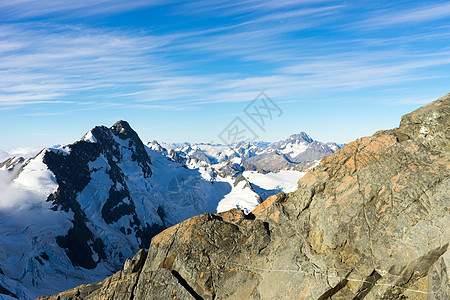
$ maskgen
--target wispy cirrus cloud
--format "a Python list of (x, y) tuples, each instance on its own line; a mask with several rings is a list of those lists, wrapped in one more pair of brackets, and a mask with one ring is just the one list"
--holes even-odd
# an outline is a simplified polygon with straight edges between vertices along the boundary
[[(165, 1), (80, 0), (76, 1), (50, 0), (12, 0), (0, 2), (0, 121), (4, 127), (14, 126), (15, 132), (4, 130), (1, 140), (6, 141), (27, 135), (27, 142), (45, 131), (54, 143), (73, 140), (67, 135), (70, 130), (76, 139), (79, 134), (75, 128), (113, 122), (117, 119), (139, 120), (141, 129), (146, 122), (165, 124), (169, 120), (177, 125), (177, 130), (160, 131), (161, 138), (179, 139), (197, 130), (213, 131), (218, 117), (235, 115), (262, 90), (279, 103), (287, 106), (286, 115), (298, 110), (322, 111), (332, 120), (336, 111), (330, 112), (328, 106), (341, 109), (341, 103), (347, 103), (345, 113), (368, 103), (416, 105), (448, 91), (444, 90), (450, 83), (448, 73), (450, 50), (449, 4), (441, 1), (399, 3), (390, 1), (363, 2), (328, 0), (291, 0), (277, 1), (255, 0), (227, 1), (223, 0)], [(340, 136), (346, 129), (358, 126), (355, 122), (339, 130), (337, 121), (332, 129)], [(316, 122), (308, 113), (302, 115), (303, 125)], [(291, 134), (291, 124), (285, 124), (285, 134)], [(41, 146), (45, 137), (40, 137), (34, 143)], [(205, 130), (205, 119), (213, 125)], [(155, 139), (153, 131), (146, 134)], [(211, 131), (209, 139), (217, 134)]]
[(290, 9), (306, 5), (315, 4), (320, 4), (323, 2), (330, 2), (330, 0), (284, 0), (276, 1), (254, 0), (235, 1), (223, 0), (210, 1), (206, 0), (196, 0), (181, 4), (178, 8), (177, 12), (184, 14), (187, 10), (193, 14), (204, 14), (213, 12), (223, 16), (236, 15), (247, 13), (269, 13), (285, 9)]
[(398, 80), (403, 81), (413, 80), (420, 77), (422, 73), (418, 71), (422, 68), (427, 68), (437, 66), (444, 66), (450, 64), (450, 52), (445, 52), (429, 54), (419, 54), (413, 55), (405, 53), (387, 52), (371, 56), (367, 52), (355, 51), (349, 56), (348, 54), (332, 57), (317, 57), (310, 61), (287, 67), (281, 69), (280, 72), (290, 74), (298, 74), (305, 78), (318, 79), (329, 87), (336, 86), (348, 86), (354, 88), (392, 83)]
[(420, 23), (434, 21), (447, 18), (450, 18), (450, 3), (446, 2), (441, 3), (431, 3), (411, 8), (404, 9), (405, 5), (400, 8), (402, 9), (396, 9), (392, 11), (386, 11), (378, 13), (374, 16), (359, 22), (355, 25), (365, 28), (379, 28), (400, 25), (405, 25), (413, 23)]
[[(137, 31), (117, 29), (91, 28), (79, 25), (60, 25), (44, 22), (26, 22), (0, 26), (0, 84), (0, 107), (48, 103), (74, 103), (78, 105), (91, 102), (94, 97), (98, 101), (164, 102), (164, 104), (154, 104), (151, 108), (174, 109), (167, 102), (193, 99), (206, 101), (212, 95), (221, 93), (224, 88), (222, 83), (242, 79), (242, 74), (219, 72), (215, 74), (197, 72), (193, 75), (191, 70), (196, 68), (197, 60), (185, 60), (173, 59), (179, 52), (194, 55), (206, 52), (203, 63), (208, 62), (217, 63), (218, 56), (235, 56), (239, 59), (247, 59), (253, 57), (258, 60), (267, 60), (267, 51), (271, 49), (272, 61), (276, 57), (287, 57), (284, 47), (278, 47), (280, 35), (295, 29), (291, 27), (276, 26), (269, 30), (251, 29), (239, 22), (234, 25), (219, 27), (212, 29), (194, 29), (181, 31), (176, 33), (160, 34), (148, 31)], [(301, 12), (311, 19), (317, 14), (330, 9), (326, 7), (321, 9)], [(267, 21), (280, 19), (276, 13)], [(312, 26), (305, 23), (302, 28)], [(236, 95), (241, 95), (241, 91), (237, 91)], [(239, 101), (248, 101), (247, 97)]]
[(169, 3), (169, 1), (159, 0), (138, 0), (128, 1), (106, 0), (79, 0), (75, 1), (57, 0), (42, 0), (38, 1), (32, 0), (11, 0), (0, 2), (0, 10), (2, 10), (2, 17), (11, 20), (18, 20), (26, 18), (49, 16), (54, 16), (62, 14), (66, 17), (75, 16), (87, 16), (101, 14), (109, 14), (133, 10), (145, 7), (155, 6)]
[[(0, 26), (0, 108), (38, 104), (72, 104), (95, 110), (100, 104), (127, 103), (126, 107), (146, 109), (179, 110), (180, 104), (189, 105), (185, 109), (195, 109), (196, 105), (211, 103), (231, 103), (252, 100), (257, 91), (266, 90), (286, 101), (303, 94), (312, 94), (318, 89), (341, 90), (353, 90), (371, 87), (383, 87), (435, 77), (442, 77), (442, 73), (428, 74), (416, 71), (449, 64), (447, 51), (425, 51), (405, 48), (405, 44), (436, 36), (445, 40), (450, 38), (445, 28), (398, 38), (377, 37), (326, 39), (309, 34), (301, 35), (303, 31), (323, 30), (329, 20), (335, 20), (345, 7), (341, 5), (331, 5), (329, 1), (287, 1), (273, 2), (249, 0), (236, 2), (224, 1), (195, 1), (179, 7), (200, 7), (193, 12), (185, 10), (184, 14), (197, 14), (220, 10), (220, 14), (229, 15), (246, 13), (230, 23), (212, 28), (190, 28), (164, 33), (154, 31), (117, 28), (93, 28), (81, 25), (59, 25), (47, 22), (26, 22)], [(115, 4), (106, 10), (122, 5), (114, 0), (70, 3), (50, 8), (52, 1), (44, 1), (31, 15), (53, 13), (52, 9), (60, 11), (74, 7), (79, 11)], [(415, 16), (413, 9), (379, 16), (387, 20), (393, 16)], [(264, 71), (257, 74), (243, 66), (247, 64), (264, 66)], [(14, 7), (27, 4), (27, 0), (11, 2), (6, 14)], [(377, 49), (378, 45), (387, 45), (393, 50)], [(134, 8), (123, 4), (118, 12)], [(427, 15), (432, 16), (435, 9), (429, 8)], [(231, 62), (236, 67), (222, 68)], [(144, 1), (137, 1), (134, 5), (144, 5)], [(30, 112), (39, 115), (45, 112)], [(61, 110), (67, 113), (75, 110)], [(407, 21), (413, 17), (403, 17)]]
[[(262, 22), (274, 21), (285, 20), (295, 18), (305, 17), (309, 17), (313, 16), (317, 18), (323, 16), (336, 13), (339, 9), (344, 7), (344, 5), (338, 5), (336, 6), (326, 6), (322, 7), (310, 8), (299, 9), (288, 11), (284, 11), (268, 14), (264, 16), (255, 19), (246, 23), (247, 24)], [(305, 21), (303, 18), (301, 22)]]
[(66, 26), (62, 28), (58, 27), (49, 29), (46, 23), (40, 26), (27, 24), (0, 26), (0, 45), (4, 40), (18, 46), (8, 51), (4, 51), (0, 57), (0, 105), (25, 104), (44, 100), (57, 102), (63, 100), (64, 96), (89, 90), (98, 92), (109, 89), (114, 92), (120, 89), (157, 79), (164, 75), (168, 68), (164, 62), (164, 58), (157, 54), (161, 46), (168, 42), (165, 38), (154, 38), (150, 36), (140, 35), (134, 36), (119, 30), (97, 30)]

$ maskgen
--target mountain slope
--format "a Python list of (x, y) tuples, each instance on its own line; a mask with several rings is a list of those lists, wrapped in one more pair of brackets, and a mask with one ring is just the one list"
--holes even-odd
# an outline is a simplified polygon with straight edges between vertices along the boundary
[(248, 215), (234, 209), (220, 214), (204, 214), (187, 220), (164, 231), (153, 238), (148, 253), (142, 251), (125, 264), (125, 268), (102, 282), (84, 286), (42, 299), (160, 299), (173, 298), (190, 299), (274, 299), (278, 297), (296, 299), (441, 299), (449, 299), (448, 267), (450, 258), (448, 248), (450, 237), (448, 208), (450, 203), (450, 161), (449, 150), (450, 94), (402, 118), (399, 129), (378, 132), (372, 136), (359, 139), (326, 158), (300, 180), (298, 190), (292, 193), (272, 196)]

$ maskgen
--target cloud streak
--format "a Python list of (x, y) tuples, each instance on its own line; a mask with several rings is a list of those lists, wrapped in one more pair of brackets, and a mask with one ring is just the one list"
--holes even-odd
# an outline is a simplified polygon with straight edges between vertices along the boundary
[(155, 0), (150, 1), (146, 0), (121, 1), (113, 0), (79, 0), (75, 1), (55, 0), (42, 0), (38, 1), (30, 0), (10, 0), (0, 2), (0, 9), (4, 18), (11, 20), (18, 20), (28, 18), (47, 16), (54, 16), (58, 14), (62, 14), (73, 17), (78, 16), (86, 16), (102, 14), (112, 14), (120, 12), (129, 11), (141, 8), (160, 5), (164, 3), (168, 3), (167, 1)]
[(450, 3), (445, 2), (443, 3), (435, 3), (409, 9), (405, 10), (400, 10), (389, 12), (382, 13), (376, 16), (357, 23), (357, 25), (362, 27), (369, 28), (378, 28), (415, 23), (420, 23), (434, 21), (446, 18), (450, 18)]
[[(94, 28), (84, 25), (36, 21), (0, 25), (0, 109), (18, 108), (32, 105), (51, 104), (59, 106), (72, 105), (70, 109), (64, 107), (57, 112), (33, 111), (21, 114), (28, 116), (48, 116), (86, 110), (95, 110), (105, 107), (166, 110), (195, 110), (198, 105), (250, 101), (262, 89), (283, 101), (293, 101), (300, 95), (306, 96), (328, 91), (354, 90), (377, 87), (384, 88), (432, 78), (445, 78), (443, 67), (449, 64), (447, 48), (425, 50), (415, 46), (431, 38), (450, 43), (450, 35), (445, 27), (430, 28), (422, 32), (398, 37), (361, 37), (357, 32), (350, 37), (324, 38), (310, 33), (327, 27), (328, 22), (338, 20), (344, 25), (354, 25), (353, 20), (346, 20), (346, 6), (329, 4), (333, 1), (286, 1), (274, 2), (248, 0), (239, 2), (219, 1), (196, 1), (176, 6), (175, 13), (189, 15), (216, 12), (220, 15), (235, 16), (231, 22), (209, 28), (202, 27), (173, 30), (167, 33), (154, 30), (136, 30), (120, 28)], [(162, 5), (157, 1), (135, 1), (131, 4), (109, 0), (85, 1), (42, 1), (35, 7), (31, 7), (28, 0), (0, 3), (3, 16), (17, 19), (59, 13), (66, 10), (89, 14), (121, 12), (151, 5)], [(446, 17), (450, 6), (442, 3), (419, 8), (381, 13), (361, 23), (369, 26), (431, 21)], [(253, 72), (252, 66), (263, 69)]]

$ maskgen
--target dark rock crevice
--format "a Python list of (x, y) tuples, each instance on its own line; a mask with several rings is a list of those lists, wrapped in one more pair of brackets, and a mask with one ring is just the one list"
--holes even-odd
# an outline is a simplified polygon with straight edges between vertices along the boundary
[(135, 292), (139, 282), (139, 278), (148, 255), (148, 252), (142, 249), (135, 255), (135, 256), (132, 260), (128, 259), (125, 263), (124, 268), (124, 273), (137, 273), (134, 284), (131, 289), (131, 293), (129, 299), (132, 300), (135, 298)]
[(193, 298), (197, 300), (204, 300), (203, 297), (200, 296), (188, 283), (177, 271), (173, 270), (172, 269), (171, 273), (177, 280), (180, 285), (184, 287)]
[(331, 299), (331, 297), (337, 293), (346, 286), (349, 280), (348, 281), (348, 276), (349, 276), (351, 272), (349, 272), (345, 277), (345, 278), (340, 281), (337, 285), (332, 288), (328, 290), (319, 297), (318, 300), (324, 300)]
[(387, 290), (382, 299), (385, 300), (392, 299), (396, 299), (406, 297), (403, 293), (410, 285), (414, 283), (419, 279), (425, 276), (433, 265), (447, 250), (449, 245), (448, 243), (412, 261), (405, 267), (403, 269), (399, 277), (400, 277), (391, 288)]
[(3, 295), (9, 296), (13, 298), (19, 299), (16, 295), (5, 288), (1, 285), (0, 286), (0, 296)]
[(353, 300), (361, 300), (365, 298), (369, 293), (375, 285), (378, 280), (382, 277), (375, 269), (367, 278), (365, 278), (364, 282), (360, 289), (357, 292)]

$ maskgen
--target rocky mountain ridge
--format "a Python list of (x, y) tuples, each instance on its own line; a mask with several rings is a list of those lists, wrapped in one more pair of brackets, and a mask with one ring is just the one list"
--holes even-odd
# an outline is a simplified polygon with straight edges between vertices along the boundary
[(374, 136), (358, 139), (326, 158), (300, 180), (298, 190), (292, 193), (272, 196), (248, 215), (236, 209), (218, 214), (205, 214), (191, 218), (164, 231), (153, 238), (148, 252), (142, 250), (131, 260), (126, 262), (125, 268), (102, 282), (83, 286), (43, 299), (279, 299), (446, 299), (450, 298), (448, 276), (450, 231), (448, 227), (450, 216), (448, 212), (450, 201), (450, 158), (449, 154), (450, 94), (441, 98), (403, 117), (398, 129), (377, 132)]
[(185, 143), (181, 144), (171, 144), (159, 143), (156, 141), (146, 144), (153, 149), (157, 149), (172, 158), (187, 164), (205, 164), (211, 166), (223, 175), (233, 176), (245, 170), (250, 171), (256, 170), (273, 171), (282, 169), (289, 165), (293, 165), (305, 162), (309, 162), (321, 159), (343, 147), (343, 144), (331, 143), (325, 143), (314, 140), (309, 135), (304, 132), (297, 133), (282, 141), (272, 143), (262, 142), (239, 142), (229, 145), (221, 145), (204, 143), (196, 144)]

